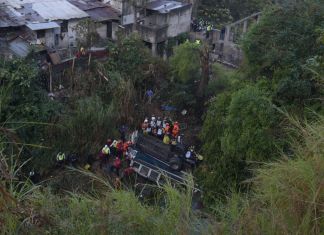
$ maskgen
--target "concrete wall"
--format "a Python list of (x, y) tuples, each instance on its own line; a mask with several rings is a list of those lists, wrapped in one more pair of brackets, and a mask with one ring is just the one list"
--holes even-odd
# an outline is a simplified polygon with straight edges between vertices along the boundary
[(167, 33), (168, 35), (168, 37), (175, 37), (183, 33), (188, 32), (190, 31), (191, 17), (191, 6), (186, 8), (173, 11), (168, 14), (167, 24), (169, 25)]
[[(75, 47), (77, 46), (76, 40), (77, 38), (75, 28), (79, 21), (80, 23), (81, 19), (73, 19), (68, 21), (68, 32), (61, 32), (59, 39), (59, 43), (58, 48), (62, 48)], [(56, 22), (60, 24), (62, 22)]]

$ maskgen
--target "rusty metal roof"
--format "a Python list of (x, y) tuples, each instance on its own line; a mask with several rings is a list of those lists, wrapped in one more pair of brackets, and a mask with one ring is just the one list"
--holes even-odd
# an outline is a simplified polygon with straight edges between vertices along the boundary
[(74, 5), (87, 13), (90, 17), (92, 19), (98, 22), (101, 22), (111, 20), (119, 20), (120, 18), (121, 13), (117, 10), (113, 8), (109, 5), (98, 1), (88, 0), (67, 0)]
[(120, 18), (120, 13), (116, 10), (110, 7), (103, 7), (105, 8), (100, 8), (88, 10), (86, 11), (89, 15), (94, 21), (101, 22), (111, 20), (119, 20)]

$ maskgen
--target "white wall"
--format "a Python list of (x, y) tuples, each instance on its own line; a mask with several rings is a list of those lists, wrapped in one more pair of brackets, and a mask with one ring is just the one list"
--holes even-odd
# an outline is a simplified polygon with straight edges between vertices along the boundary
[(105, 39), (107, 38), (107, 24), (105, 23), (99, 23), (96, 30), (100, 37), (100, 38)]
[(119, 30), (118, 26), (119, 24), (115, 22), (113, 22), (112, 25), (112, 38), (113, 40), (117, 40), (117, 31)]

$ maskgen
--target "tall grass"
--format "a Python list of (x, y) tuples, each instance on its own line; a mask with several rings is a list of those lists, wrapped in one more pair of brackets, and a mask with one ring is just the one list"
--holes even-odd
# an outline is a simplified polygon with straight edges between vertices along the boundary
[[(209, 234), (212, 230), (211, 221), (205, 219), (203, 220), (194, 214), (191, 208), (191, 204), (193, 187), (193, 181), (189, 180), (187, 185), (179, 188), (175, 188), (169, 184), (162, 188), (156, 188), (158, 193), (155, 203), (146, 203), (139, 199), (137, 195), (132, 191), (128, 190), (115, 190), (106, 179), (92, 173), (71, 169), (72, 173), (77, 174), (73, 177), (83, 178), (83, 183), (87, 182), (85, 177), (94, 182), (92, 190), (98, 192), (89, 194), (81, 190), (72, 192), (62, 191), (55, 194), (51, 188), (51, 184), (47, 182), (46, 187), (36, 187), (27, 182), (22, 194), (21, 189), (16, 187), (10, 187), (7, 193), (12, 200), (12, 204), (8, 200), (3, 204), (7, 205), (5, 212), (0, 214), (0, 231), (4, 231), (4, 234), (117, 234), (163, 234), (167, 235), (172, 234)], [(25, 184), (21, 182), (21, 186)]]
[[(298, 133), (299, 138), (292, 143), (294, 148), (294, 157), (284, 156), (283, 160), (267, 164), (256, 171), (252, 196), (248, 199), (234, 194), (229, 200), (225, 208), (218, 210), (223, 212), (223, 232), (229, 234), (323, 234), (324, 230), (324, 123), (324, 119), (322, 115), (317, 122), (310, 124), (303, 124), (295, 120), (292, 120)], [(234, 211), (228, 209), (234, 207)]]

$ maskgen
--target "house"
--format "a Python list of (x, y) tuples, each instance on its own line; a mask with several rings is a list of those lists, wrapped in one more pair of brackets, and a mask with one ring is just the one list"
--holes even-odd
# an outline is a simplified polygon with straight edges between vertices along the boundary
[(66, 0), (0, 0), (0, 3), (5, 13), (3, 13), (0, 22), (0, 29), (10, 31), (8, 28), (15, 28), (15, 32), (17, 35), (29, 33), (28, 40), (30, 44), (42, 44), (49, 48), (61, 48), (76, 47), (76, 34), (74, 28), (80, 20), (87, 18), (89, 15), (70, 3)]
[(111, 39), (116, 40), (116, 34), (120, 20), (120, 15), (121, 13), (116, 9), (107, 4), (101, 3), (103, 2), (88, 0), (69, 0), (69, 2), (77, 7), (87, 13), (92, 20), (97, 23), (97, 28), (96, 30), (100, 37), (100, 38), (104, 39), (108, 38)]
[(156, 0), (154, 1), (150, 0), (144, 1), (136, 0), (132, 1), (126, 0), (103, 0), (103, 2), (108, 3), (113, 7), (117, 9), (121, 12), (121, 24), (126, 34), (130, 33), (134, 31), (138, 31), (142, 38), (148, 45), (151, 49), (153, 55), (160, 55), (164, 54), (163, 50), (158, 50), (158, 48), (164, 48), (170, 38), (174, 38), (182, 34), (190, 31), (192, 7), (192, 3), (186, 3), (170, 0)]
[(161, 45), (159, 48), (165, 48), (170, 38), (174, 38), (182, 34), (190, 31), (191, 17), (191, 3), (185, 3), (174, 1), (158, 0), (156, 1), (150, 2), (145, 5), (143, 14), (139, 18), (139, 24), (137, 25), (137, 29), (145, 42), (149, 43), (152, 50), (153, 55), (165, 53), (165, 52), (157, 50), (159, 45)]

